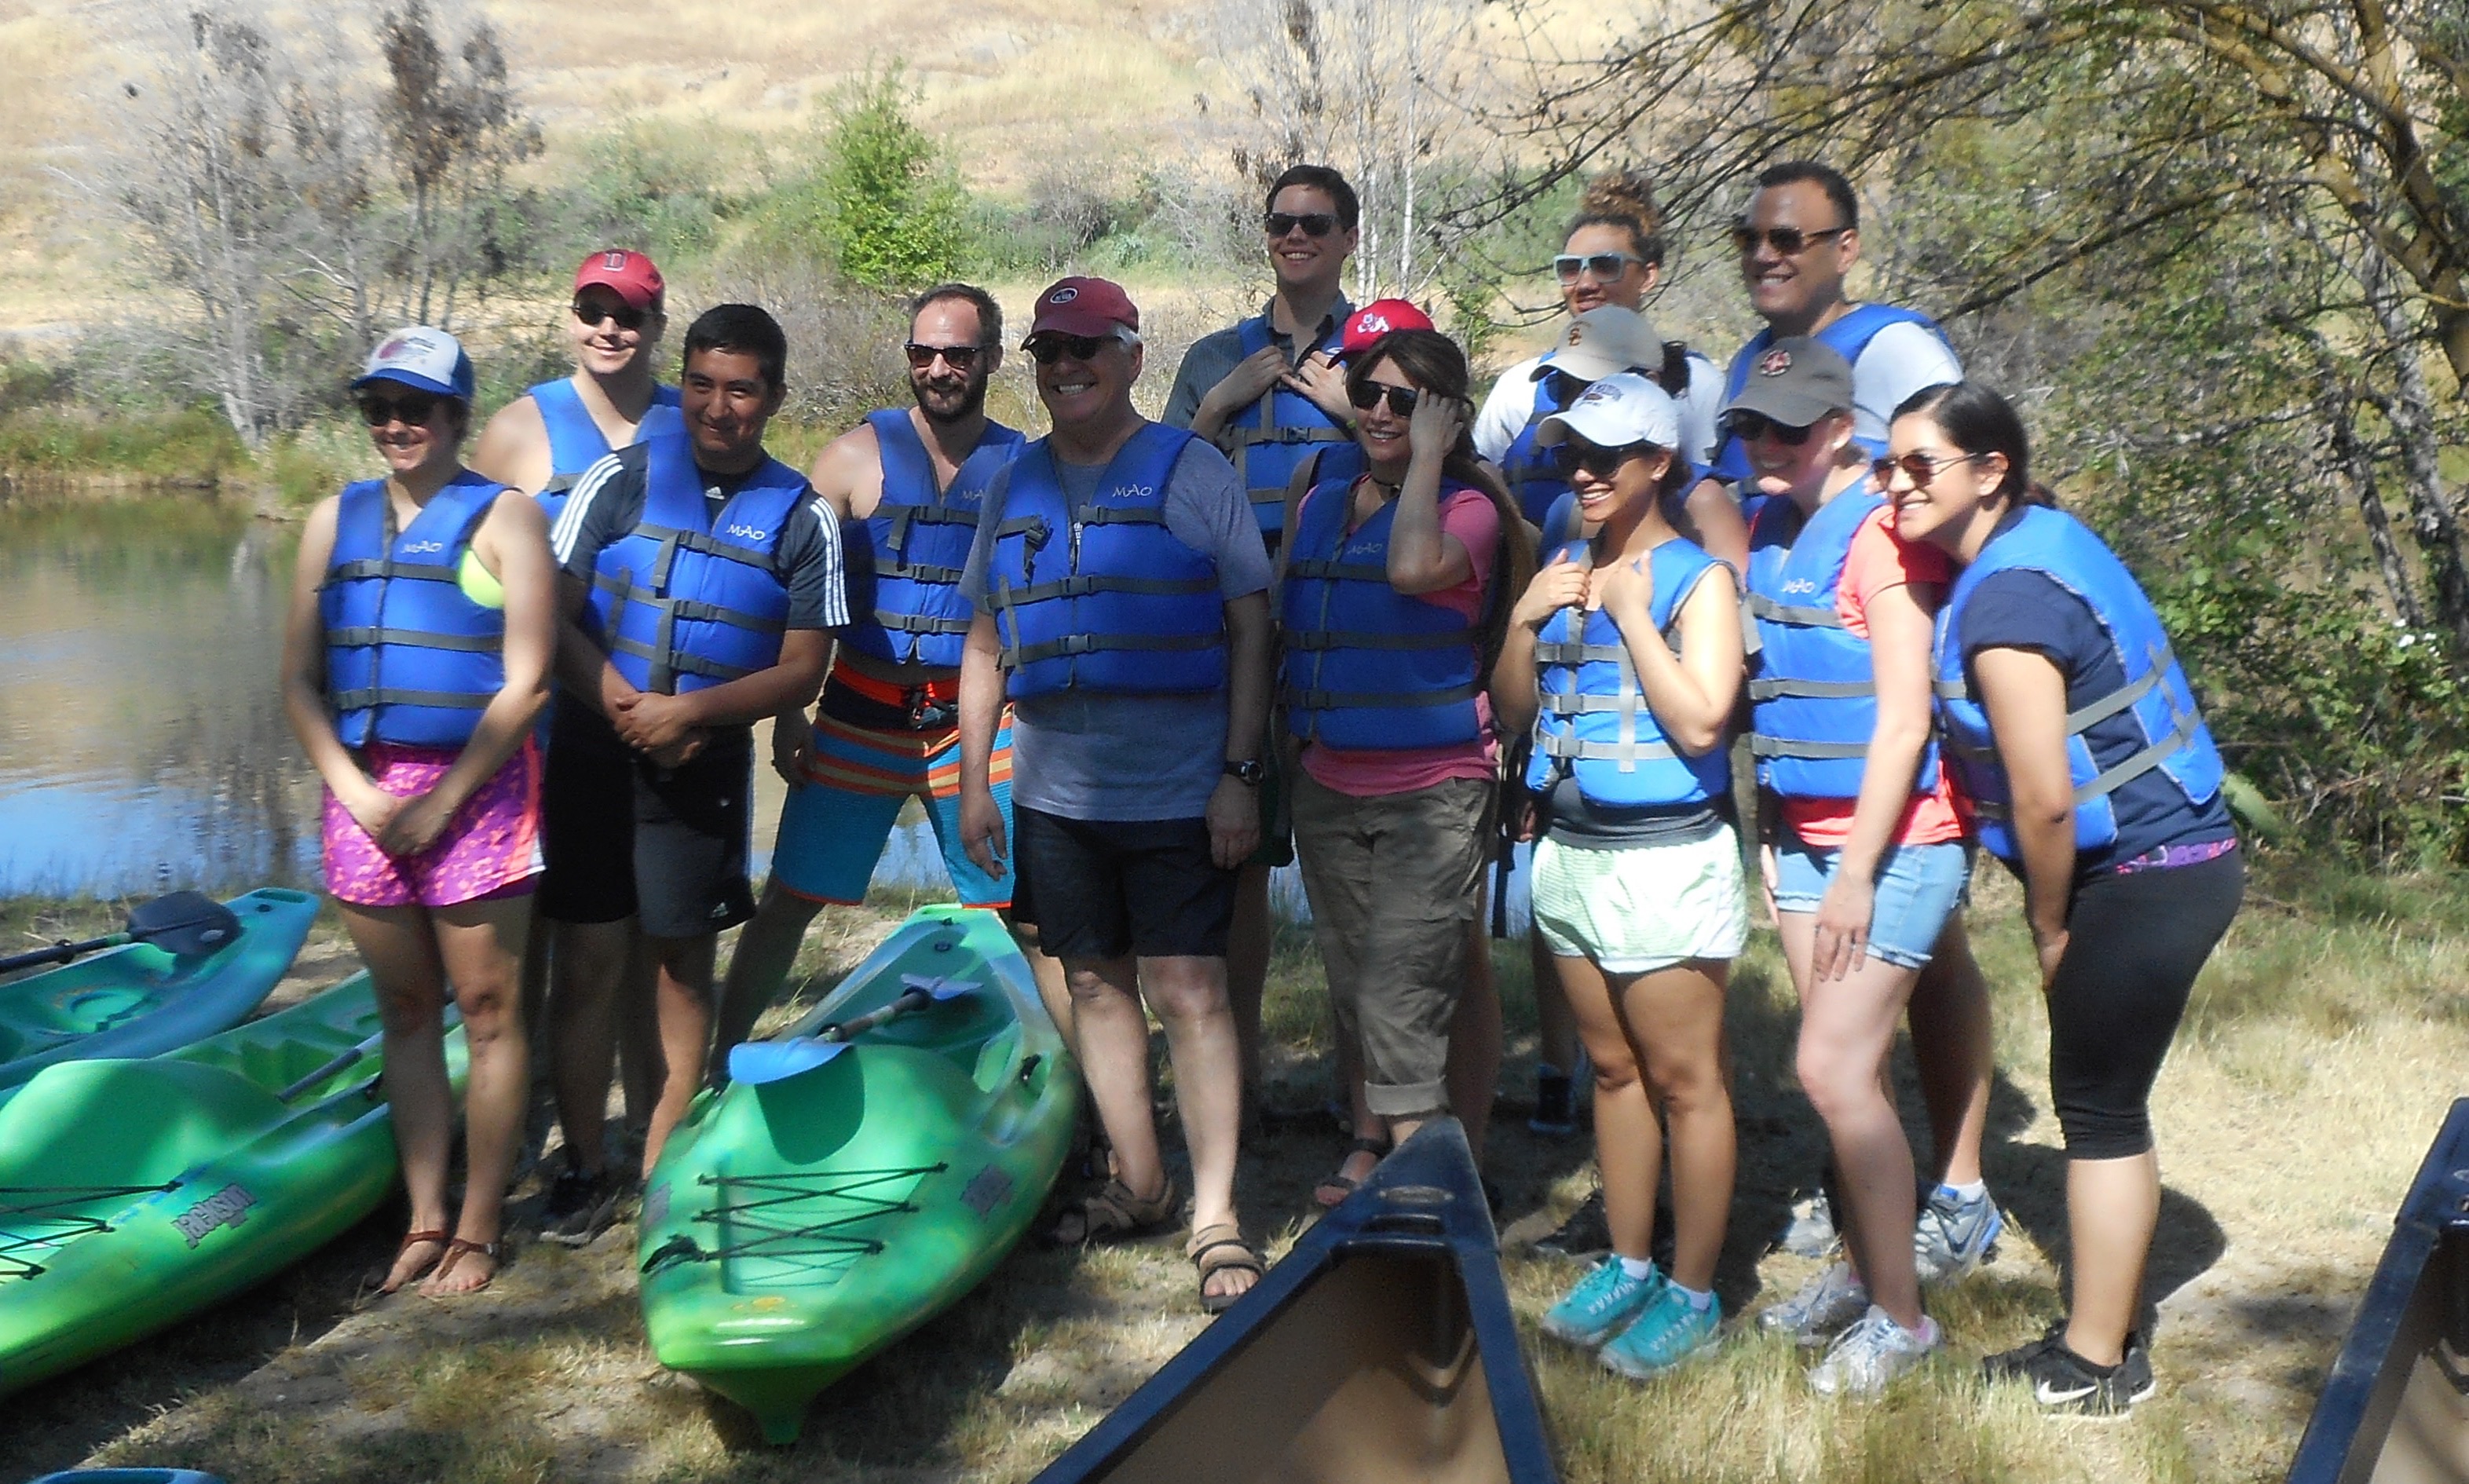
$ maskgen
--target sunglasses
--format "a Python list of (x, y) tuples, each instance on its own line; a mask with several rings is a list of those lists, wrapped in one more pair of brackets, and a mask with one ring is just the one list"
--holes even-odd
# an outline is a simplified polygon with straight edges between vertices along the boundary
[(1820, 240), (1837, 237), (1853, 229), (1847, 225), (1809, 232), (1790, 227), (1782, 227), (1761, 230), (1742, 221), (1735, 223), (1731, 230), (1731, 238), (1737, 251), (1742, 255), (1752, 254), (1762, 242), (1783, 257), (1796, 257)]
[(1608, 251), (1590, 254), (1561, 254), (1553, 258), (1553, 268), (1559, 282), (1565, 285), (1577, 283), (1583, 275), (1605, 282), (1619, 278), (1630, 264), (1646, 266), (1646, 260), (1627, 252)]
[(1872, 466), (1873, 477), (1881, 488), (1886, 487), (1898, 469), (1907, 477), (1915, 488), (1927, 488), (1939, 472), (1956, 466), (1975, 462), (1989, 455), (1985, 453), (1967, 454), (1952, 458), (1941, 459), (1927, 453), (1914, 452), (1898, 457), (1885, 457), (1875, 460)]
[(1608, 481), (1614, 478), (1620, 467), (1630, 459), (1647, 455), (1652, 445), (1635, 444), (1607, 447), (1563, 442), (1552, 450), (1553, 463), (1563, 478), (1568, 479), (1582, 471), (1600, 480)]
[(1307, 237), (1316, 239), (1327, 236), (1338, 227), (1338, 219), (1335, 215), (1325, 213), (1295, 214), (1269, 212), (1263, 217), (1265, 232), (1272, 238), (1283, 238), (1300, 226)]
[(1416, 388), (1367, 380), (1350, 383), (1347, 392), (1350, 403), (1359, 410), (1368, 411), (1379, 404), (1385, 396), (1390, 411), (1397, 417), (1412, 417), (1422, 394)]
[(959, 345), (940, 346), (908, 342), (903, 347), (911, 369), (920, 371), (928, 369), (939, 357), (955, 370), (965, 373), (974, 367), (985, 348), (978, 345)]
[(1768, 437), (1787, 446), (1797, 447), (1804, 445), (1811, 436), (1813, 425), (1796, 426), (1786, 424), (1754, 412), (1738, 411), (1725, 414), (1725, 431), (1745, 443)]
[(434, 415), (441, 399), (432, 393), (413, 391), (397, 396), (363, 396), (358, 399), (358, 408), (367, 425), (373, 428), (384, 426), (398, 420), (406, 426), (425, 426)]
[(1116, 343), (1118, 337), (1110, 335), (1089, 336), (1050, 331), (1029, 337), (1024, 347), (1037, 365), (1048, 366), (1064, 357), (1083, 362), (1093, 361), (1106, 346)]
[(613, 321), (619, 330), (629, 331), (639, 330), (653, 311), (647, 308), (638, 308), (621, 304), (613, 306), (597, 306), (588, 301), (577, 300), (570, 306), (573, 316), (583, 325), (595, 328), (605, 320)]

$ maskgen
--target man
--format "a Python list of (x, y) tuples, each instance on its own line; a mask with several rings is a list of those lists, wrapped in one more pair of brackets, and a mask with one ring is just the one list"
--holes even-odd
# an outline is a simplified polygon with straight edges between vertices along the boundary
[[(1015, 910), (1066, 969), (1082, 1069), (1114, 1153), (1115, 1178), (1067, 1215), (1052, 1236), (1072, 1244), (1143, 1232), (1173, 1222), (1182, 1203), (1163, 1162), (1151, 1110), (1145, 1003), (1164, 1025), (1194, 1177), (1192, 1256), (1204, 1309), (1221, 1310), (1260, 1277), (1261, 1262), (1242, 1239), (1233, 1197), (1241, 1098), (1239, 1055), (1226, 991), (1226, 953), (1237, 866), (1256, 849), (1270, 665), (1269, 566), (1255, 518), (1231, 465), (1204, 441), (1139, 416), (1130, 391), (1143, 365), (1137, 308), (1114, 283), (1068, 277), (1043, 293), (1027, 345), (1054, 431), (1030, 445), (987, 492), (962, 588), (976, 606), (960, 676), (962, 833), (971, 856), (991, 876), (1013, 867)], [(1005, 694), (1013, 700), (1015, 835), (1007, 835), (992, 790), (991, 763)]]
[[(585, 473), (551, 536), (564, 573), (560, 674), (565, 693), (583, 702), (559, 736), (612, 786), (593, 822), (600, 833), (543, 913), (564, 922), (639, 925), (654, 970), (663, 1082), (650, 1120), (642, 1167), (648, 1173), (702, 1081), (709, 1032), (716, 934), (753, 914), (747, 871), (752, 721), (805, 705), (819, 690), (833, 630), (848, 622), (837, 517), (801, 476), (764, 452), (763, 430), (783, 400), (786, 342), (774, 320), (756, 307), (726, 304), (700, 316), (686, 335), (681, 391), (682, 432), (653, 435), (612, 454)], [(568, 1146), (575, 1172), (588, 1177), (599, 1142), (588, 1098), (569, 1109)], [(605, 1099), (607, 1048), (596, 1057)]]
[[(576, 271), (567, 334), (576, 368), (572, 377), (534, 386), (489, 420), (474, 447), (473, 468), (538, 498), (552, 520), (563, 511), (576, 479), (611, 452), (655, 433), (680, 430), (678, 389), (657, 381), (654, 365), (665, 327), (663, 277), (652, 260), (639, 252), (611, 247), (587, 255)], [(545, 1236), (563, 1242), (596, 1234), (613, 1201), (614, 1190), (582, 1172), (574, 1143), (577, 1127), (601, 1128), (613, 1023), (620, 1026), (629, 1119), (640, 1128), (656, 1096), (651, 1068), (658, 1054), (651, 1029), (652, 979), (637, 938), (624, 924), (574, 924), (542, 919), (547, 930), (530, 935), (523, 972), (524, 1021), (546, 1039), (537, 1063), (549, 1069), (569, 1151), (567, 1170), (552, 1183), (542, 1218)], [(594, 839), (590, 816), (610, 808), (614, 786), (585, 771), (587, 754), (557, 748), (555, 714), (583, 704), (561, 696), (551, 707), (542, 791), (544, 853), (549, 879)], [(604, 1160), (595, 1148), (587, 1163), (595, 1176)]]
[[(773, 731), (774, 765), (789, 783), (763, 902), (736, 944), (720, 1012), (714, 1062), (749, 1034), (794, 964), (805, 929), (821, 905), (860, 903), (900, 810), (911, 796), (925, 805), (960, 901), (967, 905), (1008, 910), (1013, 891), (976, 866), (960, 842), (958, 707), (961, 655), (973, 610), (958, 589), (987, 484), (1018, 454), (1024, 435), (991, 421), (983, 410), (987, 382), (1002, 361), (1002, 309), (982, 288), (946, 283), (913, 300), (907, 354), (913, 407), (875, 412), (824, 448), (809, 478), (842, 521), (858, 613), (842, 643), (813, 722), (800, 710), (782, 713)], [(1068, 1033), (1071, 1016), (1059, 965), (1032, 948), (1030, 958), (1050, 1011)], [(999, 725), (989, 767), (996, 806), (1008, 819), (1011, 765), (1009, 725)]]
[[(1344, 372), (1335, 363), (1342, 348), (1342, 328), (1353, 311), (1341, 288), (1345, 268), (1359, 240), (1359, 197), (1341, 172), (1322, 165), (1296, 165), (1273, 180), (1264, 198), (1263, 240), (1276, 286), (1259, 314), (1200, 339), (1186, 352), (1161, 421), (1209, 439), (1232, 458), (1271, 554), (1281, 542), (1291, 479), (1302, 465), (1324, 449), (1351, 445), (1351, 410), (1346, 400)], [(1229, 970), (1248, 1096), (1256, 1096), (1260, 1074), (1259, 1024), (1272, 932), (1268, 905), (1269, 872), (1293, 860), (1291, 837), (1275, 823), (1282, 809), (1274, 776), (1262, 790), (1264, 846), (1242, 869)]]

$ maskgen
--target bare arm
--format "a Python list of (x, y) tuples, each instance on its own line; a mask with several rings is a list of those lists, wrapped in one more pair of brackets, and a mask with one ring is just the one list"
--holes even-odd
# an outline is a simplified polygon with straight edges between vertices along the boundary
[(1617, 623), (1646, 700), (1664, 733), (1680, 750), (1699, 756), (1721, 744), (1739, 693), (1743, 666), (1738, 598), (1728, 570), (1711, 568), (1699, 579), (1677, 615), (1683, 651), (1675, 657), (1651, 621), (1651, 581), (1642, 568), (1624, 563), (1599, 571), (1604, 609)]
[(1589, 568), (1563, 554), (1539, 570), (1512, 608), (1501, 651), (1488, 680), (1496, 731), (1503, 737), (1512, 737), (1532, 727), (1539, 710), (1535, 652), (1538, 634), (1555, 611), (1583, 602)]
[(779, 657), (773, 666), (718, 685), (673, 695), (639, 694), (630, 702), (617, 702), (611, 719), (628, 743), (648, 752), (657, 752), (683, 742), (699, 729), (747, 725), (787, 710), (802, 710), (818, 694), (831, 651), (832, 631), (819, 628), (790, 628), (783, 633)]
[[(1229, 654), (1228, 694), (1228, 731), (1222, 754), (1229, 761), (1258, 760), (1266, 735), (1272, 632), (1266, 593), (1252, 593), (1228, 601), (1224, 606)], [(1239, 866), (1258, 846), (1259, 829), (1258, 789), (1230, 775), (1220, 779), (1205, 809), (1214, 861), (1222, 870)]]
[(994, 618), (986, 612), (975, 613), (965, 643), (958, 694), (958, 719), (960, 748), (961, 833), (965, 851), (979, 866), (1000, 880), (1007, 845), (999, 810), (991, 795), (990, 758), (1004, 697), (1004, 677), (1000, 665), (1000, 642)]
[(527, 395), (504, 406), (488, 421), (474, 445), (469, 464), (474, 471), (524, 493), (536, 495), (553, 477), (551, 451), (544, 422), (534, 400)]
[(2025, 649), (1982, 649), (1971, 661), (2010, 793), (2011, 824), (2020, 854), (2028, 924), (2040, 951), (2045, 980), (2065, 947), (2076, 860), (2073, 787), (2065, 738), (2066, 692), (2064, 674), (2046, 656)]
[(473, 551), (504, 590), (503, 682), (455, 762), (429, 792), (441, 797), (450, 814), (501, 766), (528, 736), (548, 695), (548, 677), (556, 644), (557, 574), (548, 549), (546, 517), (532, 496), (514, 490), (498, 498), (473, 537)]
[(1813, 961), (1818, 978), (1845, 977), (1859, 967), (1875, 907), (1874, 892), (1877, 871), (1909, 803), (1919, 761), (1932, 727), (1931, 657), (1933, 585), (1898, 584), (1873, 594), (1865, 609), (1877, 696), (1877, 716), (1850, 826), (1835, 875), (1817, 912)]
[(1223, 447), (1225, 427), (1234, 417), (1251, 405), (1291, 371), (1283, 351), (1273, 343), (1242, 360), (1202, 397), (1191, 421), (1190, 431)]
[(1687, 528), (1683, 532), (1710, 555), (1730, 565), (1737, 574), (1747, 571), (1748, 529), (1729, 486), (1709, 477), (1698, 482), (1688, 493), (1685, 510)]

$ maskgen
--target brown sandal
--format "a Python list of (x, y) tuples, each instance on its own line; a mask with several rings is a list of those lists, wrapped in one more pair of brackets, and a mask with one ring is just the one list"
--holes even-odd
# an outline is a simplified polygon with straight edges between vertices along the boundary
[[(1197, 1271), (1201, 1305), (1205, 1313), (1216, 1314), (1233, 1306), (1265, 1276), (1265, 1268), (1257, 1252), (1243, 1241), (1238, 1226), (1229, 1221), (1195, 1229), (1186, 1249)], [(1254, 1275), (1254, 1284), (1234, 1293), (1211, 1293), (1208, 1287), (1212, 1277), (1229, 1270), (1245, 1271)]]
[(412, 1247), (425, 1244), (450, 1245), (450, 1234), (443, 1230), (416, 1230), (408, 1233), (402, 1239), (392, 1261), (384, 1270), (378, 1275), (376, 1292), (381, 1295), (389, 1295), (421, 1279), (436, 1267), (445, 1254), (389, 1285), (394, 1267)]
[(1355, 1138), (1351, 1143), (1335, 1170), (1316, 1184), (1313, 1194), (1317, 1203), (1326, 1208), (1333, 1208), (1352, 1195), (1369, 1176), (1358, 1178), (1345, 1173), (1345, 1165), (1358, 1153), (1367, 1153), (1375, 1157), (1375, 1165), (1391, 1152), (1392, 1145), (1385, 1139)]
[[(448, 1242), (446, 1254), (429, 1275), (423, 1289), (431, 1297), (463, 1297), (485, 1290), (494, 1281), (501, 1263), (501, 1243), (496, 1241), (481, 1243), (469, 1241), (458, 1237)], [(474, 1253), (488, 1259), (493, 1266), (490, 1274), (476, 1287), (449, 1295), (436, 1293), (427, 1288), (447, 1276), (465, 1255)]]
[(1157, 1195), (1144, 1199), (1137, 1196), (1119, 1178), (1110, 1178), (1102, 1188), (1065, 1212), (1046, 1239), (1052, 1246), (1074, 1246), (1108, 1243), (1146, 1235), (1173, 1222), (1180, 1215), (1181, 1196), (1171, 1176)]

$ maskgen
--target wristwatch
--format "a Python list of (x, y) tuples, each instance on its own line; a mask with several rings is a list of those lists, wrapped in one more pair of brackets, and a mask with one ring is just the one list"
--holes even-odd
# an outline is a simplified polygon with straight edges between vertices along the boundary
[(1223, 764), (1223, 774), (1234, 778), (1244, 785), (1257, 788), (1261, 785), (1265, 777), (1265, 765), (1258, 759), (1253, 760), (1228, 761)]

